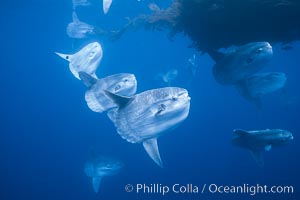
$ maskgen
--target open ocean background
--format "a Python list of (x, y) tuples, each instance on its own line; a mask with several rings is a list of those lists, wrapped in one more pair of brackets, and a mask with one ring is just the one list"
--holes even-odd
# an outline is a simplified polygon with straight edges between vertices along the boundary
[[(284, 72), (287, 76), (287, 83), (284, 89), (263, 97), (263, 109), (259, 110), (252, 104), (243, 99), (233, 87), (225, 87), (217, 84), (212, 75), (212, 67), (214, 63), (206, 54), (202, 55), (194, 49), (189, 47), (191, 40), (179, 34), (170, 41), (167, 36), (167, 31), (154, 32), (141, 30), (135, 32), (129, 31), (114, 43), (106, 38), (89, 38), (75, 41), (66, 35), (66, 26), (72, 19), (72, 0), (11, 0), (2, 0), (0, 10), (1, 68), (0, 89), (0, 200), (18, 200), (22, 199), (35, 200), (150, 199), (264, 199), (299, 200), (300, 154), (299, 136), (300, 130), (300, 91), (299, 86), (300, 64), (300, 42), (294, 42), (292, 50), (283, 50), (280, 44), (272, 44), (274, 53), (272, 60), (263, 70)], [(162, 86), (153, 81), (156, 74), (171, 68), (179, 68), (182, 78), (172, 85), (187, 88), (191, 97), (191, 107), (189, 117), (175, 130), (159, 138), (158, 143), (162, 159), (165, 167), (161, 169), (150, 159), (141, 145), (128, 143), (120, 137), (106, 115), (92, 112), (86, 105), (84, 98), (86, 87), (70, 73), (67, 62), (55, 55), (55, 51), (66, 53), (75, 52), (91, 41), (99, 41), (103, 48), (103, 58), (97, 73), (98, 77), (124, 72), (135, 73), (138, 83), (138, 92)], [(164, 197), (159, 194), (146, 194), (126, 193), (124, 189), (125, 185), (138, 183), (172, 185), (176, 183), (184, 185), (191, 183), (200, 187), (204, 184), (235, 185), (293, 185), (295, 194), (260, 194), (255, 196), (231, 194), (168, 194)], [(269, 128), (277, 128), (289, 130), (295, 137), (286, 147), (274, 148), (269, 152), (264, 153), (265, 167), (259, 167), (247, 151), (231, 145), (232, 131), (236, 128), (255, 130)], [(77, 8), (77, 14), (81, 21), (107, 29), (119, 28), (127, 22), (125, 17), (132, 17), (142, 13), (149, 13), (148, 5), (151, 1), (114, 0), (107, 16), (103, 14), (100, 1), (91, 1), (91, 6)], [(91, 182), (84, 172), (84, 164), (89, 158), (92, 150), (99, 154), (117, 157), (126, 165), (119, 175), (103, 178), (98, 195), (93, 192)], [(199, 69), (195, 77), (184, 76), (184, 67), (193, 54), (197, 55)], [(156, 1), (163, 7), (168, 5), (168, 1)]]

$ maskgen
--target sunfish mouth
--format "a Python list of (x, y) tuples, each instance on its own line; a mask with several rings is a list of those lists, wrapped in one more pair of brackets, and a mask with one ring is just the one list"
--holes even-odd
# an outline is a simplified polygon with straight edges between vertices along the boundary
[(191, 98), (188, 94), (187, 92), (183, 92), (181, 93), (180, 94), (179, 92), (178, 97), (182, 97), (188, 100), (188, 102)]

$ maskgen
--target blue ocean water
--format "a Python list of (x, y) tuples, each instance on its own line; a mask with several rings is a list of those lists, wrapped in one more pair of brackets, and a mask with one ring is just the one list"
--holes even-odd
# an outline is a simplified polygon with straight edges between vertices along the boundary
[[(1, 1), (1, 69), (2, 75), (0, 81), (1, 90), (0, 169), (0, 200), (29, 199), (184, 199), (283, 199), (294, 200), (299, 199), (299, 150), (298, 140), (300, 111), (299, 68), (300, 42), (294, 42), (292, 50), (283, 50), (279, 44), (273, 44), (274, 55), (271, 62), (265, 67), (265, 71), (278, 71), (286, 73), (288, 80), (284, 89), (263, 97), (263, 107), (260, 111), (252, 104), (242, 98), (234, 88), (219, 85), (214, 79), (211, 72), (214, 63), (206, 54), (202, 55), (194, 49), (189, 47), (191, 41), (182, 35), (178, 35), (171, 41), (167, 38), (168, 31), (153, 32), (142, 30), (134, 32), (129, 31), (119, 40), (113, 42), (105, 38), (91, 38), (76, 40), (69, 38), (66, 33), (66, 26), (72, 19), (72, 0), (57, 1), (56, 0)], [(199, 69), (195, 77), (185, 76), (173, 85), (186, 87), (191, 97), (191, 107), (189, 116), (177, 129), (159, 138), (158, 142), (162, 159), (165, 167), (161, 169), (149, 158), (141, 145), (128, 143), (120, 137), (106, 115), (92, 112), (86, 105), (84, 98), (85, 86), (70, 73), (67, 62), (58, 57), (54, 52), (74, 52), (90, 42), (95, 40), (101, 43), (103, 50), (103, 59), (97, 72), (99, 77), (122, 72), (134, 73), (138, 81), (138, 92), (161, 86), (153, 81), (156, 74), (171, 68), (183, 69), (189, 59), (196, 53), (199, 64)], [(181, 185), (191, 184), (199, 186), (201, 191), (203, 184), (232, 185), (263, 185), (294, 186), (294, 194), (258, 194), (254, 196), (247, 194), (232, 194), (188, 193), (180, 194), (170, 193), (164, 196), (160, 194), (127, 193), (123, 188), (128, 184), (159, 184), (171, 186), (177, 183)], [(248, 152), (231, 145), (232, 131), (235, 127), (250, 130), (270, 128), (279, 128), (291, 131), (295, 139), (286, 146), (264, 153), (265, 167), (259, 167)], [(81, 20), (105, 28), (117, 28), (126, 23), (125, 17), (131, 17), (141, 13), (149, 13), (147, 0), (138, 2), (133, 0), (121, 2), (115, 0), (108, 15), (103, 15), (100, 2), (93, 1), (91, 6), (78, 8), (78, 14)], [(103, 178), (98, 195), (93, 192), (90, 179), (84, 174), (84, 164), (89, 157), (92, 150), (100, 154), (118, 157), (126, 165), (119, 175)], [(157, 2), (163, 6), (168, 5), (168, 1)]]

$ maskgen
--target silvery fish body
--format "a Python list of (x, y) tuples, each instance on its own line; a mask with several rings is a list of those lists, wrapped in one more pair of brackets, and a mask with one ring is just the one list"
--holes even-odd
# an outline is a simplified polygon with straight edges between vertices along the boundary
[(96, 74), (95, 73), (101, 61), (103, 54), (103, 53), (101, 45), (97, 42), (92, 42), (83, 47), (83, 48), (74, 54), (66, 54), (58, 53), (56, 52), (57, 55), (66, 60), (69, 61), (69, 66), (70, 70), (77, 79), (80, 79), (79, 74), (80, 71), (84, 72), (90, 75), (95, 78), (97, 78)]
[(291, 140), (293, 140), (293, 134), (288, 131), (280, 129), (267, 129), (263, 130), (247, 131), (239, 129), (236, 129), (232, 132), (234, 132), (235, 136), (232, 140), (232, 143), (237, 146), (243, 148), (250, 150), (254, 158), (258, 164), (262, 166), (263, 164), (262, 151), (270, 151), (272, 147), (280, 146), (287, 143)]
[(73, 21), (70, 23), (68, 25), (66, 30), (67, 34), (70, 38), (74, 38), (78, 39), (85, 38), (91, 35), (93, 35), (95, 34), (94, 29), (94, 27), (86, 23), (82, 22), (79, 20), (75, 11), (73, 11)]
[(86, 162), (84, 169), (85, 173), (87, 176), (92, 178), (93, 189), (97, 194), (99, 189), (99, 187), (103, 176), (110, 176), (118, 174), (123, 167), (123, 163), (118, 160), (110, 158), (104, 157), (98, 157), (96, 158), (95, 158)]
[(253, 75), (242, 81), (238, 84), (237, 83), (237, 87), (241, 94), (243, 96), (247, 99), (254, 102), (259, 103), (260, 99), (260, 97), (266, 94), (271, 93), (282, 88), (285, 84), (287, 79), (285, 74), (284, 73), (276, 72), (272, 72), (268, 73), (261, 73)]
[(168, 87), (164, 88), (156, 89), (146, 91), (129, 98), (120, 97), (106, 92), (107, 95), (119, 105), (119, 109), (114, 109), (108, 112), (109, 117), (116, 127), (121, 137), (132, 143), (143, 143), (144, 148), (155, 163), (162, 167), (162, 161), (161, 161), (157, 145), (157, 137), (164, 133), (173, 129), (186, 119), (189, 113), (190, 101), (187, 90), (175, 87)]
[(214, 59), (216, 63), (213, 68), (213, 74), (217, 82), (223, 85), (231, 85), (235, 84), (244, 79), (254, 74), (263, 68), (265, 65), (271, 58), (273, 54), (272, 47), (268, 42), (253, 42), (255, 43), (250, 43), (240, 47), (235, 50), (235, 51), (225, 54), (218, 52), (212, 52), (214, 51), (209, 52), (210, 56)]
[(89, 89), (85, 92), (85, 99), (89, 108), (95, 112), (103, 112), (118, 106), (113, 102), (104, 94), (104, 90), (117, 94), (122, 95), (131, 96), (135, 94), (137, 89), (137, 82), (134, 74), (122, 73), (109, 76), (99, 79), (95, 79), (89, 75), (83, 72), (78, 72), (81, 79)]

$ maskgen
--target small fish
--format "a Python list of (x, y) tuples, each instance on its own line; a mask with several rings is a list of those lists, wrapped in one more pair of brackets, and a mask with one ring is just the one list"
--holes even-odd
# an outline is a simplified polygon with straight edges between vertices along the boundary
[(108, 176), (110, 176), (118, 174), (123, 167), (123, 163), (120, 161), (112, 158), (102, 157), (98, 157), (90, 160), (86, 162), (84, 169), (85, 173), (87, 176), (92, 178), (92, 183), (94, 192), (98, 194), (100, 184), (103, 177)]
[(131, 97), (126, 97), (118, 95), (105, 91), (105, 94), (115, 102), (119, 107), (108, 112), (108, 116), (114, 124), (121, 137), (132, 143), (142, 143), (146, 151), (155, 163), (161, 167), (163, 166), (160, 156), (157, 144), (157, 138), (164, 133), (173, 129), (186, 119), (189, 113), (190, 101), (187, 90), (175, 87), (168, 87), (164, 88), (149, 90), (135, 95)]
[(71, 38), (80, 39), (85, 38), (91, 35), (93, 35), (95, 34), (94, 29), (94, 27), (86, 23), (82, 22), (79, 20), (75, 11), (73, 11), (72, 17), (73, 15), (73, 20), (72, 22), (68, 24), (66, 31), (68, 36)]
[(240, 81), (256, 73), (262, 69), (265, 65), (272, 57), (273, 54), (272, 47), (268, 42), (253, 42), (239, 47), (233, 52), (227, 53), (227, 54), (215, 51), (210, 51), (208, 52), (211, 58), (215, 60), (216, 63), (213, 68), (213, 74), (217, 82), (223, 85), (230, 85), (235, 84)]
[(199, 69), (198, 62), (197, 64), (196, 58), (196, 54), (195, 54), (190, 58), (189, 57), (188, 61), (187, 69), (191, 74), (194, 78), (196, 76)]
[(109, 10), (112, 3), (112, 0), (103, 0), (103, 10), (104, 14), (107, 14)]
[(234, 132), (235, 136), (232, 140), (232, 143), (236, 146), (250, 150), (250, 151), (253, 156), (255, 160), (260, 166), (264, 166), (264, 161), (262, 157), (262, 152), (265, 151), (270, 151), (272, 147), (282, 146), (292, 140), (293, 140), (293, 134), (288, 131), (280, 129), (269, 129), (263, 130), (247, 131), (239, 129), (236, 129), (232, 132)]
[(157, 74), (154, 78), (154, 80), (158, 81), (162, 81), (168, 85), (166, 86), (171, 86), (173, 81), (177, 78), (178, 74), (178, 70), (176, 69), (171, 69), (169, 70), (165, 73), (161, 73)]
[(261, 106), (261, 97), (266, 94), (271, 93), (280, 89), (284, 87), (285, 84), (287, 79), (285, 74), (284, 73), (276, 72), (270, 72), (268, 73), (259, 73), (251, 76), (246, 79), (239, 82), (236, 86), (241, 95), (247, 99), (253, 102), (259, 107)]
[(112, 102), (104, 93), (104, 90), (106, 90), (116, 94), (121, 95), (131, 96), (135, 94), (137, 89), (137, 82), (134, 74), (121, 73), (113, 75), (100, 79), (96, 79), (84, 72), (79, 72), (80, 79), (82, 80), (89, 89), (85, 92), (85, 99), (88, 106), (92, 111), (100, 113), (112, 108), (117, 107), (117, 105)]
[(96, 74), (95, 73), (99, 65), (103, 55), (103, 53), (101, 45), (97, 42), (93, 42), (91, 43), (90, 43), (74, 54), (64, 54), (56, 52), (55, 53), (62, 58), (68, 61), (69, 61), (69, 66), (70, 70), (74, 76), (78, 79), (80, 79), (79, 74), (78, 74), (80, 71), (85, 72), (95, 78), (97, 78)]

